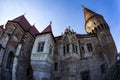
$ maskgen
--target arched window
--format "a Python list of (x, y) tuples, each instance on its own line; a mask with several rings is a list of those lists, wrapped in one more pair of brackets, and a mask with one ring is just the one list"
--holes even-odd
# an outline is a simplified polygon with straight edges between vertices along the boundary
[(98, 26), (98, 30), (101, 31), (101, 29), (99, 25)]
[(95, 26), (95, 32), (97, 32), (97, 28)]
[(10, 72), (12, 70), (14, 58), (14, 54), (11, 50), (11, 52), (9, 52), (7, 60), (7, 63), (6, 68), (10, 69)]
[(66, 48), (67, 54), (69, 51), (69, 43), (68, 45), (67, 43)]
[(104, 29), (106, 29), (106, 25), (104, 24), (103, 28), (104, 26)]
[(81, 54), (81, 58), (84, 58), (85, 53), (84, 46), (81, 46), (80, 49)]
[(100, 25), (102, 28), (103, 30), (104, 28), (104, 27), (101, 23)]
[(39, 41), (38, 46), (37, 52), (43, 52), (44, 50), (44, 46), (45, 42), (43, 41), (44, 42), (40, 42)]
[(78, 53), (77, 45), (76, 44), (72, 44), (72, 46), (73, 52)]
[(89, 52), (92, 52), (93, 50), (92, 43), (87, 43), (87, 48)]
[(65, 50), (65, 46), (63, 46), (63, 55), (65, 56), (66, 51)]
[(92, 33), (94, 33), (94, 30), (92, 30)]
[(93, 21), (94, 25), (96, 25), (95, 21), (94, 23)]
[(78, 46), (77, 45), (75, 46), (76, 50), (75, 52), (78, 53)]
[(73, 52), (75, 52), (75, 45), (73, 43), (72, 46)]
[(49, 50), (49, 54), (52, 54), (52, 45), (50, 45)]

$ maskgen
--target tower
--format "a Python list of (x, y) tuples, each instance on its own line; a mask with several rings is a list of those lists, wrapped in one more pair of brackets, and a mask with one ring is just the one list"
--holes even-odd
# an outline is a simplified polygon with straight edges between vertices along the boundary
[(47, 28), (37, 35), (36, 39), (34, 43), (31, 57), (31, 63), (33, 71), (33, 80), (50, 80), (51, 76), (52, 67), (53, 63), (53, 56), (55, 43), (54, 38), (52, 33), (51, 24), (47, 26)]
[(85, 23), (85, 29), (88, 34), (92, 34), (96, 35), (100, 44), (101, 48), (101, 52), (104, 56), (105, 60), (106, 58), (106, 63), (107, 61), (109, 68), (113, 63), (114, 65), (115, 59), (115, 57), (117, 53), (117, 50), (113, 39), (111, 34), (110, 29), (107, 23), (103, 17), (103, 16), (92, 11), (84, 7), (84, 11)]
[(1, 49), (0, 50), (0, 66), (1, 64), (0, 68), (1, 72), (0, 70), (0, 80), (31, 80), (32, 74), (32, 69), (30, 63), (30, 58), (31, 52), (35, 37), (35, 35), (39, 33), (35, 27), (30, 25), (30, 24), (27, 20), (23, 14), (22, 16), (20, 16), (12, 20), (9, 20), (5, 26), (4, 32), (1, 37), (0, 40)]

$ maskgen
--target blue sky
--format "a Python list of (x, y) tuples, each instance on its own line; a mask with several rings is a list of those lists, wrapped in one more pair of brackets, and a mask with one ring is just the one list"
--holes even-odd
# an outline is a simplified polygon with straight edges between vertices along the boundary
[(120, 0), (0, 0), (0, 14), (1, 18), (0, 20), (0, 24), (7, 24), (5, 23), (9, 20), (11, 20), (21, 15), (25, 14), (25, 16), (30, 23), (31, 25), (35, 24), (37, 28), (40, 32), (48, 25), (49, 25), (50, 21), (52, 21), (52, 25), (53, 33), (55, 36), (60, 35), (66, 28), (66, 27), (70, 26), (75, 32), (82, 34), (86, 34), (84, 26), (85, 22), (84, 23), (84, 18), (83, 9), (81, 5), (83, 5), (88, 8), (99, 14), (103, 15), (108, 24), (109, 24), (110, 28), (112, 34), (114, 39), (117, 46), (118, 51), (120, 51), (120, 31)]

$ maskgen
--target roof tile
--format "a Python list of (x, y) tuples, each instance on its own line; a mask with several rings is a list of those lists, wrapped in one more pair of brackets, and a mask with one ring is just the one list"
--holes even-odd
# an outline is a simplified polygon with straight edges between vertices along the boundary
[(31, 27), (29, 31), (34, 37), (35, 35), (40, 33), (39, 32), (34, 25), (32, 26)]
[(30, 24), (24, 16), (23, 14), (22, 16), (20, 16), (12, 20), (13, 21), (18, 22), (25, 31), (28, 31), (30, 29), (31, 25)]
[(36, 34), (39, 34), (39, 31), (35, 28), (34, 24), (32, 27), (30, 24), (27, 20), (24, 15), (22, 15), (12, 20), (13, 21), (19, 23), (20, 25), (24, 30), (29, 32), (35, 37)]

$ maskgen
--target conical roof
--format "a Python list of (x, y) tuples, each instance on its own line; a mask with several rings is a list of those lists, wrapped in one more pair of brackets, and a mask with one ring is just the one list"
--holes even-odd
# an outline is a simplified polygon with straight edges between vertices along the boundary
[(97, 14), (98, 16), (98, 14), (92, 11), (87, 8), (84, 7), (84, 17), (86, 22), (90, 17), (91, 17)]

